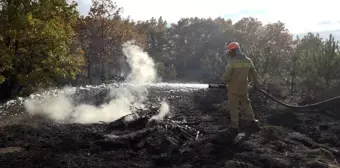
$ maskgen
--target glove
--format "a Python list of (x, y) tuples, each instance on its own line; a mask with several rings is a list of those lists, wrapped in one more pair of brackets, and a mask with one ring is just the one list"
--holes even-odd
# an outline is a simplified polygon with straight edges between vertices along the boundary
[(249, 91), (253, 91), (256, 90), (257, 86), (258, 85), (252, 83), (249, 85), (248, 86)]

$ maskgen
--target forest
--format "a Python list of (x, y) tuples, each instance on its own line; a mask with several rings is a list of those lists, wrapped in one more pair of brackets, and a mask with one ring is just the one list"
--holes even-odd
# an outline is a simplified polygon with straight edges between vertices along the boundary
[(239, 42), (243, 51), (252, 59), (258, 72), (261, 86), (268, 89), (281, 89), (285, 99), (297, 97), (305, 99), (319, 95), (326, 89), (339, 88), (340, 76), (340, 58), (339, 43), (331, 33), (327, 39), (323, 39), (316, 33), (307, 33), (303, 37), (293, 36), (281, 21), (264, 25), (257, 18), (249, 17), (236, 21), (220, 17), (216, 18), (182, 18), (176, 23), (169, 23), (161, 18), (151, 18), (145, 22), (122, 17), (122, 8), (109, 0), (94, 0), (89, 13), (85, 16), (80, 15), (75, 2), (70, 3), (65, 0), (46, 0), (42, 1), (24, 0), (1, 0), (0, 7), (0, 100), (6, 100), (20, 96), (25, 96), (39, 89), (53, 86), (78, 85), (90, 85), (123, 80), (129, 69), (122, 53), (122, 44), (133, 39), (135, 44), (143, 48), (155, 61), (158, 74), (164, 82), (207, 83), (220, 83), (226, 64), (226, 57), (224, 53), (225, 43), (230, 40)]

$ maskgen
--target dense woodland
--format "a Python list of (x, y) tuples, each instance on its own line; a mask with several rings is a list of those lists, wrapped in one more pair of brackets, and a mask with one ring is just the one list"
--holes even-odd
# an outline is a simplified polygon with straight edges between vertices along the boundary
[(0, 0), (0, 100), (26, 95), (38, 89), (53, 86), (96, 84), (117, 80), (121, 80), (128, 71), (127, 64), (122, 53), (122, 44), (132, 39), (154, 59), (158, 73), (164, 82), (182, 82), (219, 83), (226, 64), (226, 58), (224, 54), (224, 44), (229, 40), (235, 40), (239, 42), (244, 52), (253, 60), (259, 74), (261, 86), (266, 87), (279, 87), (284, 90), (287, 97), (303, 96), (307, 97), (314, 96), (327, 88), (333, 88), (339, 86), (340, 78), (340, 61), (339, 42), (330, 34), (328, 39), (323, 39), (317, 34), (309, 33), (302, 37), (294, 37), (281, 21), (265, 25), (255, 18), (244, 18), (236, 22), (223, 18), (183, 18), (174, 24), (170, 24), (161, 18), (151, 18), (147, 21), (135, 21), (129, 18), (122, 18), (122, 8), (109, 0), (93, 0), (93, 4), (88, 15), (82, 17), (76, 9), (77, 3), (69, 3), (65, 0), (14, 0)]

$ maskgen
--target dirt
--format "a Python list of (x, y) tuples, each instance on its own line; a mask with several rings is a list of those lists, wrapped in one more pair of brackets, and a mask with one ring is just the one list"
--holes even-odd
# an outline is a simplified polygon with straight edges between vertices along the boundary
[[(251, 95), (256, 116), (262, 124), (261, 130), (241, 139), (234, 139), (226, 135), (220, 130), (228, 127), (229, 119), (228, 113), (223, 102), (226, 96), (223, 92), (215, 90), (183, 93), (168, 99), (172, 107), (171, 115), (161, 121), (149, 121), (150, 116), (158, 111), (154, 109), (139, 111), (145, 115), (130, 122), (120, 120), (110, 123), (104, 123), (83, 125), (77, 124), (58, 124), (41, 117), (25, 118), (12, 124), (8, 124), (0, 126), (0, 164), (2, 168), (25, 167), (106, 167), (116, 168), (128, 167), (135, 168), (165, 167), (188, 168), (207, 167), (250, 168), (316, 168), (339, 167), (340, 157), (340, 123), (337, 109), (326, 111), (321, 110), (305, 111), (294, 111), (290, 109), (282, 110), (273, 109), (255, 94)], [(247, 131), (246, 127), (242, 123), (242, 130)]]

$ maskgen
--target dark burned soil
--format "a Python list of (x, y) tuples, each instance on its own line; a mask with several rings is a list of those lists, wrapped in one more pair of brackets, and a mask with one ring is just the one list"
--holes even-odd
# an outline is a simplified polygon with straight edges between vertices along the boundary
[(257, 93), (252, 95), (253, 104), (256, 115), (262, 124), (261, 130), (241, 139), (232, 140), (221, 131), (229, 124), (229, 116), (225, 106), (226, 94), (216, 90), (198, 91), (171, 96), (167, 99), (172, 107), (170, 116), (161, 121), (148, 122), (148, 118), (153, 114), (157, 113), (157, 109), (153, 108), (139, 112), (145, 115), (130, 122), (120, 120), (110, 123), (91, 124), (87, 125), (73, 124), (57, 124), (42, 118), (27, 119), (11, 124), (0, 126), (0, 164), (2, 168), (47, 167), (72, 167), (139, 168), (162, 167), (191, 168), (204, 167), (253, 168), (257, 167), (270, 168), (298, 168), (302, 167), (315, 168), (339, 167), (340, 157), (340, 111), (334, 107), (324, 110), (294, 111), (290, 109), (277, 110), (268, 106), (273, 102), (264, 102)]

